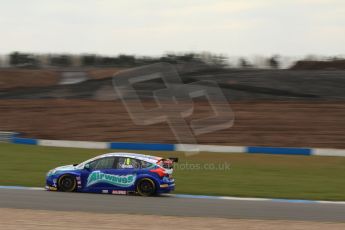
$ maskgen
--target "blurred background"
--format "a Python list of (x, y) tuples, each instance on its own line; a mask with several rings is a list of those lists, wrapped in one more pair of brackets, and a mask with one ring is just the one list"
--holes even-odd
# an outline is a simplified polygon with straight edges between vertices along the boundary
[[(144, 225), (154, 229), (175, 226), (185, 229), (198, 227), (206, 229), (234, 226), (238, 229), (288, 229), (292, 226), (302, 229), (332, 229), (318, 221), (345, 221), (343, 202), (337, 203), (306, 201), (311, 200), (345, 201), (345, 182), (345, 2), (341, 0), (192, 0), (186, 1), (132, 0), (93, 0), (56, 1), (38, 0), (26, 1), (12, 0), (0, 2), (0, 229), (41, 229), (72, 226), (76, 229), (94, 226), (111, 228), (142, 229)], [(232, 127), (220, 127), (214, 132), (194, 136), (197, 144), (208, 145), (197, 155), (187, 155), (180, 151), (165, 151), (109, 149), (109, 144), (96, 142), (120, 142), (133, 147), (133, 143), (157, 143), (170, 147), (179, 142), (166, 122), (149, 125), (138, 125), (133, 121), (113, 87), (112, 78), (123, 71), (156, 63), (170, 63), (175, 69), (182, 80), (177, 87), (206, 80), (216, 81), (235, 117)], [(141, 198), (130, 196), (92, 196), (88, 194), (49, 193), (42, 191), (47, 171), (58, 166), (81, 162), (100, 153), (126, 151), (167, 157), (175, 156), (180, 158), (174, 169), (176, 184), (175, 194), (161, 198)], [(145, 109), (158, 107), (153, 92), (166, 87), (160, 79), (134, 84)], [(210, 116), (213, 109), (206, 97), (193, 99), (193, 114), (186, 118), (187, 123)], [(244, 219), (281, 219), (287, 222), (263, 221), (259, 227), (256, 221), (222, 219), (223, 223), (213, 217)], [(67, 140), (60, 142), (45, 142), (45, 146), (37, 146), (37, 139), (52, 140)], [(30, 210), (20, 212), (4, 208), (24, 208)], [(76, 212), (86, 210), (95, 213), (89, 216)], [(132, 213), (155, 215), (138, 217)], [(162, 219), (159, 215), (179, 216)], [(113, 213), (109, 218), (98, 213)], [(299, 222), (318, 220), (312, 224)], [(49, 211), (33, 211), (40, 208)]]
[[(344, 156), (345, 138), (345, 2), (340, 0), (320, 0), (260, 1), (220, 0), (160, 1), (156, 0), (130, 1), (121, 0), (27, 1), (0, 1), (0, 142), (10, 142), (9, 133), (19, 133), (20, 138), (79, 141), (158, 143), (173, 144), (179, 142), (166, 122), (149, 125), (138, 125), (133, 122), (124, 105), (113, 89), (112, 78), (116, 74), (129, 69), (161, 62), (169, 63), (176, 69), (184, 84), (195, 83), (204, 80), (216, 81), (236, 117), (233, 126), (195, 137), (198, 144), (226, 146), (253, 146), (323, 148), (323, 154), (332, 156), (293, 156), (233, 153), (211, 153), (214, 146), (196, 156), (187, 156), (180, 152), (167, 152), (137, 151), (143, 153), (167, 157), (173, 154), (181, 158), (175, 169), (176, 193), (227, 196), (335, 200), (344, 200), (345, 157), (334, 157), (335, 153)], [(102, 153), (122, 150), (63, 148), (35, 146), (0, 143), (0, 185), (21, 186), (44, 186), (45, 173), (50, 169), (65, 164), (77, 163)], [(165, 87), (162, 81), (154, 80), (136, 84), (135, 88), (145, 108), (153, 108), (157, 105), (152, 92)], [(187, 118), (187, 122), (209, 116), (212, 111), (206, 98), (198, 98), (193, 101), (193, 115)], [(213, 164), (217, 167), (225, 164), (230, 165), (230, 169), (206, 170), (204, 164)], [(259, 210), (269, 218), (280, 212), (268, 207)], [(257, 207), (247, 211), (255, 218), (261, 218)], [(232, 210), (237, 218), (247, 218), (249, 215), (237, 215), (236, 210)], [(313, 214), (316, 220), (327, 212), (320, 209), (323, 214)], [(139, 213), (135, 203), (128, 201), (129, 205)], [(197, 169), (187, 169), (188, 165), (198, 165)], [(292, 210), (302, 221), (304, 216)], [(125, 97), (126, 103), (131, 103), (131, 97)], [(343, 212), (338, 208), (337, 215)]]

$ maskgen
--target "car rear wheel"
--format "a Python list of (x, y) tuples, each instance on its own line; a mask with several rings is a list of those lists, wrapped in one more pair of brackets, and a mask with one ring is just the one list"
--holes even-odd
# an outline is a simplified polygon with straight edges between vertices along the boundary
[(58, 181), (58, 190), (64, 192), (71, 192), (75, 191), (76, 187), (76, 181), (75, 177), (74, 177), (70, 175), (64, 175), (60, 177)]
[(153, 180), (152, 180), (148, 178), (142, 178), (137, 184), (137, 192), (142, 196), (151, 196), (155, 194), (156, 192), (156, 186)]

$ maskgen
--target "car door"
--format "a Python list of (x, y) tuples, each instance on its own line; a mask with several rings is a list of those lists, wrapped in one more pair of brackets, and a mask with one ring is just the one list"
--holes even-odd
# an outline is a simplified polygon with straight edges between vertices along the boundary
[(106, 170), (108, 174), (110, 174), (114, 176), (110, 179), (112, 180), (111, 186), (112, 185), (111, 189), (114, 190), (113, 193), (121, 193), (121, 191), (134, 191), (135, 189), (135, 183), (138, 171), (139, 169), (140, 171), (140, 162), (136, 159), (129, 157), (116, 157), (115, 159), (115, 163), (112, 169), (110, 169)]
[(82, 184), (84, 188), (85, 191), (92, 192), (103, 192), (103, 190), (111, 189), (112, 185), (112, 179), (110, 174), (109, 176), (109, 170), (110, 170), (114, 167), (115, 161), (115, 157), (105, 157), (103, 158), (97, 159), (91, 162), (87, 163), (82, 175)]

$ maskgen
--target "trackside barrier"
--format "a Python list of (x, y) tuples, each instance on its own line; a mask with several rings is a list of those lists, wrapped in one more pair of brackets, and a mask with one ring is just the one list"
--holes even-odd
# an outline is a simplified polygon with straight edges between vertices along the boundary
[(193, 151), (214, 152), (218, 152), (237, 153), (242, 153), (246, 152), (245, 149), (247, 147), (235, 146), (228, 146), (210, 145), (204, 145), (186, 144), (175, 144), (175, 150), (178, 151)]
[(312, 149), (306, 148), (291, 148), (273, 147), (247, 147), (246, 153), (258, 153), (275, 154), (279, 154), (298, 155), (311, 155), (312, 153)]
[(144, 143), (116, 142), (100, 142), (78, 141), (52, 140), (48, 140), (24, 138), (13, 136), (10, 141), (11, 143), (18, 144), (38, 145), (42, 146), (61, 147), (83, 148), (96, 149), (112, 149), (135, 150), (164, 151), (195, 151), (210, 152), (233, 153), (244, 153), (255, 154), (259, 153), (264, 154), (277, 154), (298, 155), (311, 156), (309, 155), (322, 156), (332, 156), (345, 157), (345, 149), (310, 148), (273, 147), (247, 146), (228, 146), (206, 145), (177, 144)]
[(110, 149), (119, 149), (138, 150), (142, 150), (161, 151), (174, 151), (175, 149), (174, 144), (168, 144), (150, 143), (136, 143), (118, 142), (111, 142), (110, 145)]
[(12, 138), (18, 136), (19, 133), (15, 132), (1, 131), (0, 132), (0, 142), (10, 142)]
[(21, 144), (36, 145), (38, 144), (38, 140), (36, 139), (25, 138), (13, 137), (11, 141), (11, 143), (17, 144)]
[(100, 149), (108, 149), (108, 143), (104, 142), (98, 142), (80, 141), (73, 141), (55, 140), (38, 140), (38, 145), (43, 146), (62, 147), (68, 147), (81, 148)]
[(326, 149), (320, 148), (317, 148), (313, 149), (312, 155), (323, 156), (336, 156), (345, 157), (345, 150), (343, 149)]

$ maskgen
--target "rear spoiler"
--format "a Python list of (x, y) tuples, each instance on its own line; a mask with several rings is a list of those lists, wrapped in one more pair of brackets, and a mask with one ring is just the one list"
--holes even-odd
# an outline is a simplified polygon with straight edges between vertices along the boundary
[(168, 159), (174, 162), (174, 163), (178, 163), (178, 158), (176, 157), (169, 157)]

